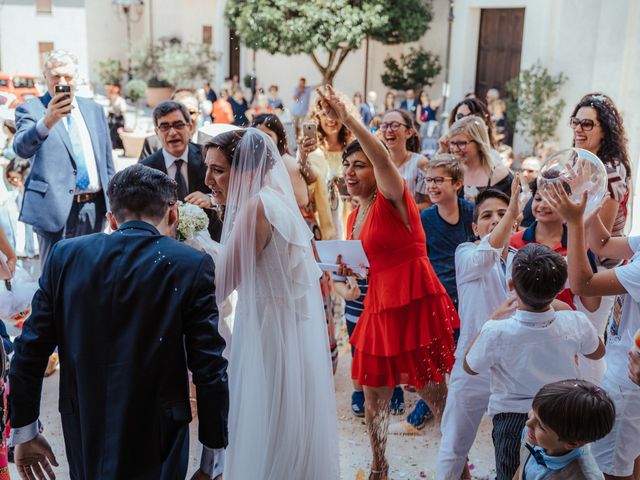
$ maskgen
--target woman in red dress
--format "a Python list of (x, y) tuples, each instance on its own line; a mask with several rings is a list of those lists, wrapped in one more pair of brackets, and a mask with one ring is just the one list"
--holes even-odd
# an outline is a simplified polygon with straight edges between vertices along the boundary
[[(355, 351), (352, 368), (352, 377), (364, 386), (366, 419), (373, 455), (369, 480), (386, 480), (388, 475), (388, 464), (385, 455), (390, 399), (395, 385), (406, 384), (414, 386), (433, 411), (439, 423), (444, 408), (447, 390), (444, 376), (451, 370), (454, 360), (453, 328), (460, 324), (452, 303), (433, 270), (427, 256), (425, 235), (421, 225), (418, 209), (388, 152), (379, 140), (356, 118), (348, 114), (345, 106), (328, 85), (326, 95), (318, 90), (326, 114), (347, 126), (358, 140), (349, 145), (343, 155), (343, 170), (350, 195), (356, 198), (360, 206), (348, 217), (347, 238), (361, 240), (370, 263), (369, 284), (363, 313), (351, 338)], [(350, 274), (344, 265), (337, 274)]]

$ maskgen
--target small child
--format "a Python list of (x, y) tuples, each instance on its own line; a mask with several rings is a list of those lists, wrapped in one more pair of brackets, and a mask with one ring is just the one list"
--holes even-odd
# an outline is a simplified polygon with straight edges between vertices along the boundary
[[(335, 292), (340, 296), (345, 299), (345, 317), (348, 334), (350, 338), (364, 309), (364, 301), (368, 287), (368, 283), (366, 279), (359, 278), (351, 276), (346, 278), (334, 274), (333, 279), (334, 280), (333, 287)], [(354, 389), (352, 393), (351, 406), (353, 414), (357, 417), (365, 417), (365, 400), (363, 388), (356, 380), (352, 380)], [(395, 387), (390, 404), (391, 413), (395, 415), (404, 413), (404, 393), (401, 387)], [(351, 346), (352, 358), (355, 351), (355, 347)]]
[[(545, 245), (565, 257), (567, 253), (567, 228), (561, 215), (553, 210), (537, 189), (536, 183), (532, 182), (530, 186), (532, 197), (531, 209), (535, 221), (528, 227), (512, 235), (510, 245), (517, 250), (530, 243), (535, 243)], [(557, 299), (567, 304), (573, 309), (576, 309), (574, 295), (568, 285), (559, 294)], [(600, 298), (582, 298), (582, 303), (588, 310), (593, 312), (599, 308)], [(597, 271), (595, 256), (589, 251), (590, 262), (593, 272)]]
[(456, 361), (452, 369), (447, 400), (441, 426), (442, 435), (436, 470), (436, 480), (459, 480), (464, 472), (470, 478), (466, 469), (466, 460), (475, 439), (478, 428), (487, 408), (491, 394), (489, 372), (474, 376), (467, 375), (463, 370), (464, 356), (469, 346), (493, 313), (508, 297), (508, 273), (515, 251), (507, 246), (520, 209), (519, 198), (519, 182), (517, 178), (513, 182), (511, 198), (499, 190), (486, 189), (477, 196), (472, 227), (475, 234), (481, 240), (460, 244), (455, 252), (456, 281), (460, 298), (459, 311), (461, 332), (456, 351)]
[[(473, 233), (472, 229), (474, 205), (470, 202), (458, 196), (458, 192), (463, 186), (464, 176), (461, 164), (455, 156), (447, 154), (439, 154), (427, 163), (425, 181), (429, 198), (434, 205), (421, 212), (421, 220), (427, 239), (427, 247), (428, 255), (435, 272), (449, 295), (457, 310), (458, 304), (458, 294), (456, 286), (455, 255), (456, 248), (462, 243), (469, 241)], [(459, 327), (453, 331), (455, 341), (459, 333)]]
[[(618, 295), (607, 330), (606, 372), (601, 386), (608, 392), (616, 406), (616, 419), (612, 430), (607, 436), (593, 444), (592, 451), (599, 467), (608, 479), (616, 478), (633, 479), (634, 463), (640, 455), (640, 390), (630, 377), (629, 352), (634, 346), (633, 336), (640, 326), (640, 236), (626, 237), (612, 237), (597, 214), (591, 214), (585, 222), (586, 194), (580, 204), (573, 203), (562, 188), (551, 187), (545, 194), (550, 205), (560, 213), (567, 222), (569, 232), (568, 243), (569, 275), (572, 288), (581, 295)], [(585, 242), (589, 244), (596, 255), (610, 259), (628, 259), (630, 263), (593, 274), (584, 250)]]
[(588, 443), (601, 439), (611, 431), (615, 418), (615, 407), (611, 399), (603, 389), (591, 383), (575, 379), (568, 379), (545, 385), (535, 396), (522, 437), (522, 444), (519, 470), (516, 479), (523, 480), (601, 480), (603, 476), (589, 450)]
[[(351, 336), (356, 326), (358, 320), (364, 308), (364, 300), (367, 288), (367, 283), (366, 279), (356, 279), (356, 277), (348, 277), (342, 281), (343, 277), (334, 276), (333, 288), (336, 293), (345, 299), (345, 318), (349, 337)], [(365, 403), (363, 388), (356, 380), (352, 380), (354, 389), (351, 399), (351, 406), (353, 414), (357, 417), (364, 417), (365, 413), (364, 401)], [(352, 357), (356, 349), (351, 345)]]
[(492, 390), (487, 413), (493, 417), (493, 438), (496, 462), (497, 480), (512, 480), (519, 465), (519, 440), (535, 395), (542, 386), (559, 380), (578, 376), (575, 355), (580, 354), (592, 359), (598, 359), (604, 357), (604, 346), (593, 326), (583, 313), (569, 310), (557, 312), (550, 306), (567, 281), (567, 264), (562, 256), (544, 245), (530, 244), (524, 246), (513, 258), (511, 284), (516, 292), (518, 304), (515, 314), (508, 319), (485, 322), (480, 333), (471, 345), (465, 357), (464, 370), (471, 375), (489, 371)]
[[(435, 272), (451, 299), (456, 309), (458, 309), (458, 293), (456, 285), (455, 253), (457, 246), (471, 239), (473, 233), (472, 226), (474, 205), (457, 194), (463, 186), (464, 176), (461, 164), (453, 154), (438, 154), (426, 164), (423, 178), (425, 190), (433, 205), (421, 212), (421, 222), (426, 235), (428, 256)], [(405, 421), (390, 425), (389, 432), (396, 434), (418, 434), (420, 430), (433, 415), (424, 401), (420, 399)], [(460, 325), (454, 325), (454, 341), (457, 342), (460, 331)]]

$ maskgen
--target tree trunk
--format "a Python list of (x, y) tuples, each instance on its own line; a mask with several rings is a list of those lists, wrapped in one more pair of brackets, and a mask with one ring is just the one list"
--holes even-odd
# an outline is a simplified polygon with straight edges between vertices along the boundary
[(321, 64), (313, 52), (309, 54), (312, 60), (322, 75), (322, 85), (332, 85), (336, 75), (345, 59), (352, 49), (351, 47), (343, 47), (339, 49), (329, 52), (329, 59), (326, 65)]

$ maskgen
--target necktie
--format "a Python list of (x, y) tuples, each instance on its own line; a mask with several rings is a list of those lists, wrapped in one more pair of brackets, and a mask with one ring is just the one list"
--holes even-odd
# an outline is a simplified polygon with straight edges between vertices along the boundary
[(531, 455), (538, 464), (543, 466), (545, 467), (547, 466), (543, 456), (539, 449), (530, 445), (526, 443), (525, 442), (525, 447), (528, 449), (531, 454)]
[(82, 147), (82, 143), (78, 127), (75, 121), (73, 119), (71, 114), (67, 118), (68, 133), (71, 141), (72, 150), (77, 169), (76, 182), (76, 188), (81, 191), (87, 189), (89, 185), (89, 176), (84, 156), (84, 152)]
[(177, 191), (178, 199), (183, 202), (188, 193), (187, 188), (186, 181), (181, 171), (182, 164), (185, 162), (181, 159), (174, 160), (174, 165), (176, 166), (176, 170), (174, 178), (178, 186)]

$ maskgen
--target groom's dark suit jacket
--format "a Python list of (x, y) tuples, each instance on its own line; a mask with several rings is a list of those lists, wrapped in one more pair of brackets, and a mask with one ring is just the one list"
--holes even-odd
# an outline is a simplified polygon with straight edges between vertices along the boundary
[(43, 376), (49, 355), (58, 347), (60, 358), (60, 390), (59, 405), (71, 478), (85, 480), (180, 479), (186, 474), (188, 443), (188, 424), (191, 419), (187, 368), (192, 371), (197, 391), (200, 442), (211, 449), (227, 446), (228, 387), (226, 370), (227, 362), (222, 356), (225, 343), (218, 331), (218, 312), (214, 296), (214, 264), (210, 256), (159, 234), (154, 227), (144, 222), (127, 222), (111, 235), (95, 234), (61, 241), (54, 246), (40, 280), (40, 287), (33, 299), (33, 311), (15, 345), (15, 354), (11, 367), (10, 419), (13, 427), (23, 427), (38, 419)]
[[(207, 194), (212, 192), (205, 184), (205, 179), (207, 167), (203, 160), (201, 148), (199, 145), (190, 142), (188, 146), (188, 160), (187, 164), (188, 178), (188, 194), (197, 191)], [(144, 165), (159, 170), (166, 174), (167, 172), (162, 147), (150, 156), (138, 161)], [(220, 241), (222, 229), (222, 223), (213, 209), (206, 210), (209, 217), (209, 225), (208, 229), (212, 239), (218, 242)], [(185, 199), (180, 198), (181, 201)]]

